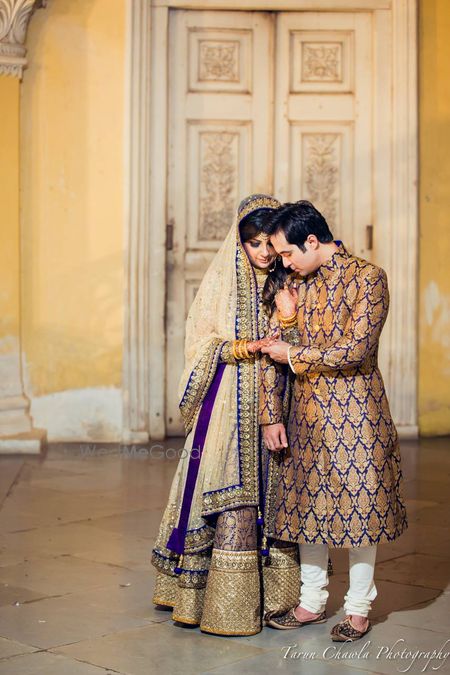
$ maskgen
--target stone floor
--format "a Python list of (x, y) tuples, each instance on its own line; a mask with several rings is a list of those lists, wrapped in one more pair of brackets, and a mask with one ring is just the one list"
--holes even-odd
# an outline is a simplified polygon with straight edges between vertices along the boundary
[(177, 441), (165, 445), (167, 457), (161, 457), (161, 446), (152, 447), (152, 452), (97, 445), (52, 445), (44, 457), (0, 457), (0, 673), (7, 675), (82, 675), (172, 673), (243, 673), (295, 672), (343, 674), (449, 671), (450, 665), (450, 610), (449, 576), (450, 572), (450, 438), (402, 443), (402, 453), (410, 522), (409, 529), (395, 543), (379, 547), (376, 574), (378, 593), (372, 614), (375, 624), (366, 640), (340, 648), (329, 640), (329, 630), (341, 613), (346, 584), (347, 555), (343, 551), (331, 550), (335, 571), (330, 583), (329, 622), (288, 632), (265, 628), (257, 637), (227, 638), (202, 634), (198, 628), (186, 628), (173, 623), (169, 612), (154, 609), (151, 600), (155, 573), (148, 560), (176, 464)]

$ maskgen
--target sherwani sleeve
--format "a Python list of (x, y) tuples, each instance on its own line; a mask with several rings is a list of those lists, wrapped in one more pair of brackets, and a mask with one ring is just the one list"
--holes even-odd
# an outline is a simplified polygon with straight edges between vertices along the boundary
[(237, 361), (233, 354), (233, 350), (232, 349), (233, 345), (233, 341), (225, 341), (222, 346), (219, 358), (219, 363), (236, 364)]
[(298, 326), (293, 326), (293, 327), (282, 329), (281, 335), (281, 339), (286, 342), (287, 342), (291, 345), (295, 346), (299, 346), (301, 342), (300, 337), (300, 332)]
[[(268, 354), (262, 354), (260, 362), (260, 425), (283, 423), (283, 401), (286, 384), (287, 370), (284, 364), (275, 363)], [(275, 311), (270, 320), (268, 336), (277, 334), (280, 329), (276, 313)]]
[(362, 280), (349, 318), (346, 323), (342, 337), (329, 347), (303, 346), (297, 347), (290, 350), (290, 360), (294, 371), (297, 375), (358, 367), (377, 347), (380, 334), (388, 313), (389, 301), (389, 295), (386, 274), (381, 268), (371, 268)]

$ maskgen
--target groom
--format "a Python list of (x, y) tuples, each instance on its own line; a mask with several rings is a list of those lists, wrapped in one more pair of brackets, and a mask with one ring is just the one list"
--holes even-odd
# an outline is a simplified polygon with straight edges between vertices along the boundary
[[(297, 321), (300, 338), (296, 346), (280, 340), (262, 349), (261, 421), (265, 445), (274, 452), (286, 448), (282, 458), (281, 477), (278, 487), (274, 532), (278, 539), (300, 543), (302, 587), (298, 606), (281, 615), (269, 617), (269, 625), (280, 629), (295, 628), (305, 624), (322, 622), (326, 619), (328, 547), (349, 548), (349, 586), (344, 605), (346, 618), (331, 629), (331, 638), (336, 641), (357, 640), (371, 629), (368, 614), (377, 592), (373, 577), (377, 544), (395, 540), (408, 526), (401, 490), (402, 477), (398, 442), (377, 360), (379, 337), (387, 316), (389, 299), (386, 275), (382, 269), (347, 252), (341, 242), (335, 242), (324, 217), (310, 202), (302, 201), (292, 204), (286, 204), (275, 213), (267, 233), (284, 266), (298, 274), (298, 298), (284, 290), (282, 322)], [(287, 431), (282, 424), (280, 399), (286, 369), (279, 364), (288, 364), (295, 375)]]

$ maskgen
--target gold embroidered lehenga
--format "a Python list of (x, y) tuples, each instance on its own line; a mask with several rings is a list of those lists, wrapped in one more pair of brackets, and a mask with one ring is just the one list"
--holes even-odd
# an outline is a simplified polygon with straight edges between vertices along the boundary
[[(179, 389), (180, 406), (187, 432), (185, 451), (180, 460), (172, 483), (169, 498), (152, 553), (152, 563), (157, 569), (153, 603), (173, 607), (172, 619), (189, 624), (199, 624), (202, 631), (225, 635), (250, 635), (260, 632), (265, 611), (285, 610), (297, 603), (300, 589), (298, 547), (271, 539), (271, 524), (279, 458), (262, 447), (258, 415), (259, 393), (259, 353), (250, 358), (237, 358), (232, 346), (237, 339), (257, 340), (266, 334), (269, 320), (262, 306), (262, 290), (267, 278), (267, 272), (252, 267), (241, 241), (238, 225), (246, 215), (262, 208), (276, 209), (280, 203), (266, 195), (254, 195), (240, 204), (237, 219), (207, 271), (189, 312), (186, 327), (185, 366)], [(286, 386), (286, 418), (289, 392)]]

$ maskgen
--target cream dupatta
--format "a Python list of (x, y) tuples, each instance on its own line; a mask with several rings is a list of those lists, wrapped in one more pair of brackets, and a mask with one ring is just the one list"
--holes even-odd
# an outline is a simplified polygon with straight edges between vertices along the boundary
[[(179, 462), (151, 560), (160, 570), (173, 574), (180, 554), (205, 552), (212, 544), (214, 536), (213, 520), (207, 517), (230, 508), (248, 505), (258, 506), (260, 498), (259, 431), (258, 410), (259, 388), (259, 358), (245, 359), (230, 367), (220, 362), (221, 349), (225, 342), (240, 338), (259, 339), (261, 321), (255, 274), (240, 239), (239, 222), (248, 214), (260, 208), (278, 208), (280, 202), (266, 195), (254, 195), (241, 203), (236, 222), (231, 228), (203, 278), (187, 317), (185, 347), (185, 368), (180, 381), (179, 392), (180, 407), (187, 433), (184, 452)], [(198, 454), (195, 481), (191, 477), (194, 452)], [(200, 454), (196, 442), (203, 434)]]

